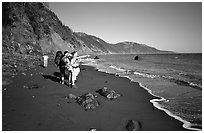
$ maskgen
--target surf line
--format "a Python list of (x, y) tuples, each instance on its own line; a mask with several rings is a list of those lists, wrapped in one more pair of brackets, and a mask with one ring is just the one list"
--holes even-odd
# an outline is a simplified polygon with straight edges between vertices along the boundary
[(123, 77), (128, 78), (131, 82), (135, 82), (139, 83), (139, 86), (143, 88), (150, 94), (155, 97), (161, 98), (159, 99), (153, 99), (149, 101), (154, 105), (152, 106), (156, 107), (158, 109), (163, 111), (168, 115), (173, 118), (182, 122), (184, 124), (182, 125), (183, 127), (184, 128), (189, 130), (200, 131), (202, 130), (197, 128), (192, 128), (193, 125), (195, 125), (185, 120), (180, 117), (173, 114), (173, 113), (166, 109), (162, 108), (160, 104), (157, 102), (168, 102), (168, 100), (163, 97), (155, 95), (156, 94), (153, 94), (151, 90), (146, 87), (142, 85), (143, 84), (139, 82), (132, 79), (128, 76), (121, 76), (120, 74), (116, 74), (120, 76), (118, 77)]
[[(152, 106), (156, 107), (158, 109), (163, 111), (168, 115), (173, 118), (182, 122), (183, 123), (182, 127), (183, 125), (183, 128), (196, 131), (201, 131), (201, 129), (196, 128), (192, 128), (193, 124), (185, 120), (180, 117), (173, 114), (173, 113), (166, 109), (162, 108), (158, 102), (164, 101), (162, 102), (168, 102), (168, 100), (163, 97), (155, 95), (156, 94), (153, 94), (151, 90), (144, 86), (138, 81), (133, 80), (133, 79), (128, 76), (126, 76), (120, 75), (121, 73), (119, 73), (115, 72), (115, 75), (119, 75), (119, 78), (120, 77), (124, 77), (129, 79), (131, 82), (135, 82), (139, 83), (139, 86), (145, 89), (146, 91), (147, 89), (147, 92), (153, 96), (161, 98), (159, 99), (153, 99), (149, 101), (154, 105)], [(111, 74), (111, 72), (105, 71), (102, 69), (97, 68), (97, 64), (94, 65), (96, 66), (92, 65), (99, 71), (104, 72), (108, 74)], [(118, 67), (114, 68), (112, 66), (112, 69), (116, 69)], [(127, 70), (127, 72), (129, 71), (131, 70)], [(113, 71), (112, 74), (114, 73)], [(124, 72), (123, 70), (122, 72)]]
[[(153, 106), (160, 110), (164, 111), (165, 113), (171, 117), (172, 117), (177, 120), (181, 121), (183, 123), (182, 127), (183, 125), (183, 128), (196, 131), (201, 131), (201, 129), (197, 128), (193, 128), (191, 127), (197, 124), (193, 124), (185, 120), (180, 117), (173, 114), (173, 113), (166, 109), (161, 107), (161, 105), (157, 102), (168, 102), (168, 100), (163, 97), (155, 95), (156, 94), (153, 94), (151, 90), (144, 86), (138, 81), (136, 81), (128, 76), (124, 76), (119, 74), (120, 73), (117, 73), (115, 74), (120, 76), (118, 77), (123, 77), (128, 78), (131, 82), (135, 82), (139, 83), (139, 86), (145, 89), (146, 91), (147, 89), (147, 92), (153, 96), (160, 98), (161, 99), (153, 99), (149, 101), (153, 104)], [(148, 77), (151, 78), (153, 77)]]
[(168, 115), (172, 117), (177, 120), (181, 121), (183, 124), (183, 128), (191, 130), (200, 131), (202, 130), (197, 128), (192, 128), (193, 124), (192, 124), (189, 122), (185, 120), (180, 117), (173, 114), (173, 113), (166, 109), (162, 108), (158, 102), (168, 102), (168, 100), (162, 97), (158, 96), (154, 94), (153, 94), (151, 90), (144, 86), (139, 82), (138, 82), (141, 87), (148, 91), (148, 93), (149, 93), (154, 96), (157, 97), (161, 98), (159, 99), (153, 99), (149, 101), (154, 105), (152, 106), (156, 107), (158, 109), (163, 111)]

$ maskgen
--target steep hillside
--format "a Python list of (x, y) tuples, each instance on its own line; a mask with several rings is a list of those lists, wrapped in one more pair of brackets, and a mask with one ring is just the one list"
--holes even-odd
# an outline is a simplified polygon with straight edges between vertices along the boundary
[(166, 51), (161, 51), (155, 48), (148, 46), (144, 44), (141, 44), (133, 42), (119, 42), (121, 43), (114, 44), (115, 49), (117, 49), (119, 53), (161, 53)]
[(2, 24), (3, 26), (2, 30), (3, 34), (3, 52), (18, 52), (24, 54), (53, 53), (58, 50), (68, 50), (70, 51), (83, 49), (85, 52), (87, 48), (88, 49), (85, 45), (82, 49), (82, 45), (80, 42), (73, 34), (72, 30), (68, 26), (64, 26), (55, 14), (43, 3), (27, 3), (22, 2), (16, 3), (12, 3), (2, 2), (3, 13), (2, 11), (3, 20)]
[(95, 53), (117, 53), (117, 51), (115, 51), (115, 49), (111, 47), (111, 45), (107, 43), (103, 40), (97, 37), (90, 35), (88, 35), (84, 33), (79, 32), (74, 34), (76, 35), (76, 36), (85, 43), (87, 47), (88, 47)]
[(85, 34), (86, 33), (73, 32), (69, 27), (62, 24), (62, 23), (55, 14), (55, 13), (50, 10), (49, 4), (45, 3), (25, 2), (3, 2), (2, 5), (2, 40), (3, 44), (2, 51), (5, 53), (16, 53), (36, 55), (47, 53), (55, 53), (58, 49), (63, 51), (67, 50), (71, 52), (75, 50), (80, 53), (93, 54), (130, 53), (154, 53), (163, 52), (153, 48), (145, 45), (129, 42), (125, 42), (114, 44), (110, 44), (99, 38), (94, 36)]

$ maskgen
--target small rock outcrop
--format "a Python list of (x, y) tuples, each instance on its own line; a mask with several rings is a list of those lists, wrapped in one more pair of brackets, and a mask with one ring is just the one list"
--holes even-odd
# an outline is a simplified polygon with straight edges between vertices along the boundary
[(139, 56), (135, 56), (134, 59), (134, 60), (138, 60), (139, 58)]
[(115, 99), (121, 96), (121, 95), (117, 93), (113, 90), (111, 89), (106, 88), (108, 87), (104, 87), (100, 89), (96, 91), (96, 92), (105, 97), (112, 100), (113, 99)]
[(73, 94), (67, 94), (69, 95), (64, 97), (67, 99), (76, 99), (77, 97)]
[(96, 131), (98, 130), (94, 128), (90, 128), (89, 131)]
[(138, 121), (133, 120), (129, 120), (126, 126), (126, 129), (129, 131), (137, 131), (141, 130), (141, 123)]
[(85, 108), (85, 110), (95, 109), (99, 106), (99, 102), (95, 99), (96, 95), (95, 97), (94, 95), (90, 93), (85, 93), (87, 94), (84, 94), (76, 98), (76, 101), (77, 103)]
[(97, 56), (95, 56), (94, 59), (99, 59), (99, 57)]

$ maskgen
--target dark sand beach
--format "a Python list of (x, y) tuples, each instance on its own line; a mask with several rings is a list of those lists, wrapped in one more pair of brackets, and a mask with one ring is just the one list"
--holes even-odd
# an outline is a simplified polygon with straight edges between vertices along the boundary
[[(126, 131), (126, 125), (129, 120), (133, 120), (138, 121), (141, 125), (140, 131), (183, 131), (187, 130), (182, 127), (183, 123), (169, 116), (164, 112), (155, 108), (149, 101), (155, 97), (151, 95), (144, 89), (140, 87), (138, 83), (132, 82), (126, 78), (118, 77), (112, 74), (108, 74), (98, 71), (92, 67), (86, 66), (80, 66), (81, 70), (76, 84), (78, 88), (77, 89), (71, 88), (66, 85), (59, 84), (59, 70), (54, 64), (50, 63), (47, 68), (37, 66), (26, 71), (24, 73), (20, 72), (14, 77), (5, 76), (13, 81), (10, 84), (1, 86), (3, 90), (2, 95), (2, 130), (4, 131), (8, 130), (21, 131), (87, 131), (93, 128), (102, 131)], [(66, 96), (73, 94), (79, 96), (88, 92), (97, 95), (97, 99), (101, 105), (97, 108), (92, 110), (86, 110), (72, 99), (67, 99)], [(95, 92), (102, 87), (106, 87), (114, 90), (123, 96), (113, 100), (107, 99)]]

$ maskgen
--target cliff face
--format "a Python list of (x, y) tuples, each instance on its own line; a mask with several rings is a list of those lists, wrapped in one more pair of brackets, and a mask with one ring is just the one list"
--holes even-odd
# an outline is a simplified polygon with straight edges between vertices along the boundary
[(21, 2), (18, 3), (14, 2), (10, 3), (4, 2), (2, 4), (2, 51), (8, 53), (13, 52), (11, 53), (32, 54), (54, 53), (58, 50), (66, 51), (64, 50), (72, 51), (76, 50), (80, 53), (88, 53), (90, 54), (95, 53), (99, 54), (108, 53), (152, 53), (162, 52), (154, 48), (148, 47), (148, 46), (135, 43), (126, 42), (115, 44), (111, 44), (107, 43), (101, 39), (94, 36), (88, 35), (84, 33), (76, 33), (72, 31), (69, 27), (62, 24), (62, 23), (55, 14), (55, 13), (50, 10), (47, 3)]
[(25, 54), (51, 53), (60, 50), (69, 50), (69, 51), (81, 49), (81, 44), (68, 26), (64, 26), (55, 14), (43, 3), (22, 3), (24, 2), (16, 3), (8, 3), (2, 2), (3, 10), (3, 24), (2, 22), (3, 28), (3, 52), (17, 52)]

